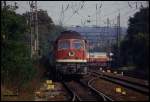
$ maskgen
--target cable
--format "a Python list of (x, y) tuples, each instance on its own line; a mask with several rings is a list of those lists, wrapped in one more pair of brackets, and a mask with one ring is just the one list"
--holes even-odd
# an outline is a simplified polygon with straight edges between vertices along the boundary
[[(119, 11), (117, 10), (115, 11), (114, 11), (110, 13), (107, 15), (107, 14), (102, 17), (105, 18), (105, 17), (110, 15), (115, 14)], [(126, 9), (124, 8), (126, 7), (122, 7), (121, 9), (120, 7), (121, 11)], [(91, 15), (91, 16), (95, 15), (95, 13)], [(128, 3), (130, 6), (129, 2)], [(135, 1), (134, 3), (136, 3)]]
[[(132, 12), (130, 11), (125, 12), (122, 16), (126, 16), (134, 11), (138, 9), (133, 9), (133, 11)], [(110, 22), (115, 20), (116, 19), (116, 15), (114, 18), (110, 19)], [(106, 24), (105, 20), (100, 21), (105, 23), (103, 24)], [(93, 20), (90, 21), (92, 22), (97, 21), (95, 19)]]
[[(71, 7), (73, 11), (73, 14), (68, 18), (69, 19), (65, 21), (68, 21), (74, 16), (72, 15), (78, 14), (80, 17), (79, 13), (78, 13), (82, 5), (79, 4), (79, 7), (77, 7), (76, 11), (73, 6)], [(67, 22), (63, 23), (65, 24)], [(73, 5), (73, 4), (72, 3), (72, 5)]]

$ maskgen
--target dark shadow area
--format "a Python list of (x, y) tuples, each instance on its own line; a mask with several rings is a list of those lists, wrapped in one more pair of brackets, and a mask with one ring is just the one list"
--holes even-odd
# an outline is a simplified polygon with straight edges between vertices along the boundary
[(39, 61), (41, 65), (45, 68), (44, 77), (48, 79), (52, 79), (53, 81), (54, 77), (54, 66), (49, 63), (49, 58), (45, 56), (44, 56), (39, 60), (41, 61)]
[(83, 75), (75, 75), (77, 74), (71, 75), (64, 75), (60, 73), (55, 70), (55, 67), (54, 63), (53, 65), (49, 63), (49, 58), (45, 56), (43, 56), (40, 60), (40, 64), (45, 68), (44, 77), (44, 78), (52, 80), (58, 82), (69, 81), (73, 80), (77, 80), (83, 77), (81, 76)]

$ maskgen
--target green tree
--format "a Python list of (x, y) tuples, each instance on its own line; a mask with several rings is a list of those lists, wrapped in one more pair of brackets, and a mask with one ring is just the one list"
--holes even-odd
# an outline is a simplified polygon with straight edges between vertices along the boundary
[(11, 6), (6, 6), (8, 7), (2, 7), (1, 10), (1, 36), (2, 40), (1, 51), (1, 74), (2, 84), (9, 85), (11, 85), (19, 88), (30, 80), (31, 80), (34, 75), (36, 71), (34, 67), (33, 69), (32, 61), (30, 57), (30, 52), (29, 47), (25, 39), (25, 32), (27, 31), (27, 27), (25, 19), (22, 15), (14, 13), (16, 12), (9, 7)]
[[(45, 11), (41, 9), (41, 10), (38, 11), (38, 26), (39, 42), (40, 52), (41, 56), (47, 56), (52, 50), (53, 43), (51, 43), (52, 40), (53, 42), (56, 38), (60, 33), (60, 32), (64, 30), (64, 28), (60, 26), (56, 25), (54, 25), (54, 23), (50, 16), (49, 17), (47, 11)], [(30, 12), (25, 13), (23, 14), (27, 21), (31, 20), (29, 19), (30, 15)], [(30, 39), (30, 36), (27, 38)], [(30, 35), (29, 33), (28, 35)]]
[(134, 17), (130, 18), (129, 21), (129, 26), (127, 32), (127, 34), (125, 38), (122, 42), (120, 47), (121, 55), (122, 64), (125, 65), (134, 65), (138, 68), (142, 68), (143, 70), (147, 70), (149, 66), (148, 62), (149, 60), (149, 7), (145, 7), (147, 8), (141, 8), (139, 12), (135, 13)]

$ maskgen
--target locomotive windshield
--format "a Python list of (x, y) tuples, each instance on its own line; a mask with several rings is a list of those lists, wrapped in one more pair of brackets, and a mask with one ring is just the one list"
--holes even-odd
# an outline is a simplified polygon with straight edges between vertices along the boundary
[(80, 49), (83, 48), (83, 42), (82, 44), (81, 40), (74, 40), (72, 44), (72, 47), (76, 49)]
[(70, 46), (69, 42), (66, 40), (60, 40), (58, 45), (58, 49), (68, 49)]

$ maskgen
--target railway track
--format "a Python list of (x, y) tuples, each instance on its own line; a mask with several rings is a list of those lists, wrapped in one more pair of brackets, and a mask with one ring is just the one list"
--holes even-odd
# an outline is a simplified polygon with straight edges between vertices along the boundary
[(119, 79), (121, 78), (117, 78), (106, 75), (100, 74), (102, 73), (94, 72), (90, 72), (92, 73), (100, 78), (111, 82), (117, 84), (121, 85), (127, 88), (129, 88), (133, 90), (141, 93), (147, 95), (149, 94), (149, 90), (147, 86), (144, 86), (140, 84), (130, 82), (130, 81)]
[(76, 96), (74, 92), (71, 90), (70, 89), (67, 85), (67, 83), (63, 82), (62, 83), (63, 85), (68, 92), (71, 97), (72, 98), (68, 101), (75, 101), (76, 100)]
[(95, 92), (99, 95), (101, 95), (103, 97), (103, 101), (115, 101), (113, 99), (101, 92), (94, 88), (91, 84), (93, 81), (94, 80), (96, 79), (94, 78), (88, 81), (88, 87), (89, 87)]
[(70, 94), (72, 98), (71, 101), (113, 101), (112, 99), (105, 95), (101, 92), (97, 91), (95, 88), (90, 85), (92, 81), (91, 79), (88, 83), (88, 85), (85, 84), (78, 80), (79, 81), (74, 81), (76, 80), (69, 82), (63, 82), (63, 84)]

